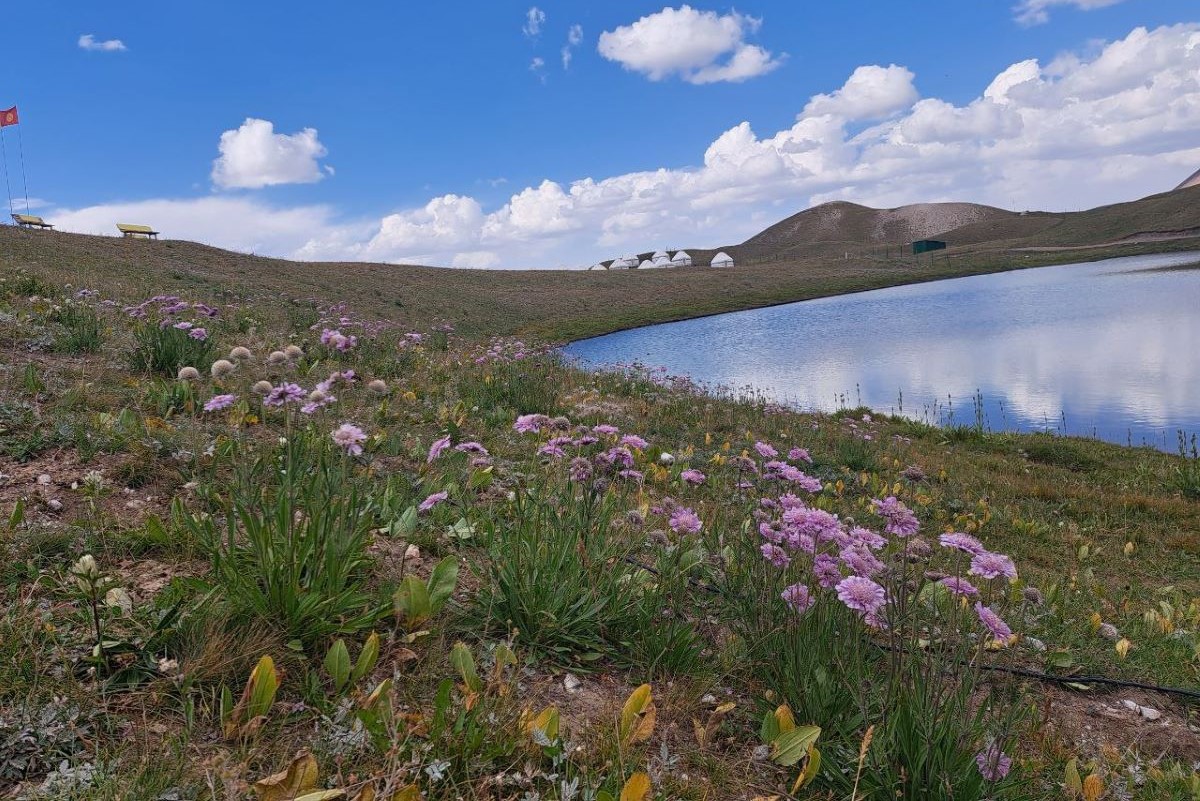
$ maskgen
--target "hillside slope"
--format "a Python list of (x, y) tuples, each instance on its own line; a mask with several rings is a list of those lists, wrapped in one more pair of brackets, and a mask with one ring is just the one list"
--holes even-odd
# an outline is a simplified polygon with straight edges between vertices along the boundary
[[(1168, 250), (1200, 250), (1200, 193), (1199, 187), (1076, 214), (1017, 213), (968, 204), (915, 206), (881, 211), (851, 204), (832, 204), (793, 216), (741, 245), (728, 248), (740, 265), (731, 269), (687, 268), (623, 271), (487, 271), (384, 264), (294, 262), (231, 252), (178, 239), (152, 242), (0, 226), (0, 270), (25, 269), (54, 282), (79, 288), (99, 284), (119, 290), (121, 299), (134, 301), (156, 293), (180, 293), (231, 304), (267, 298), (273, 314), (284, 317), (309, 304), (344, 301), (359, 312), (422, 329), (446, 321), (471, 338), (513, 333), (555, 340), (574, 339), (642, 325), (901, 284), (1047, 264)], [(914, 259), (899, 247), (880, 254), (879, 245), (931, 234), (949, 240), (951, 248), (933, 258)], [(930, 231), (945, 223), (959, 226), (947, 232)]]

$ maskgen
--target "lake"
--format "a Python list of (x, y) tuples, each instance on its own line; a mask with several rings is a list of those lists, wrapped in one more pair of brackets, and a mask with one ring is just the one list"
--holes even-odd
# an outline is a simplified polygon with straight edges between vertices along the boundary
[(589, 368), (639, 365), (689, 377), (708, 386), (757, 393), (795, 408), (829, 411), (861, 405), (938, 424), (982, 425), (991, 430), (1047, 430), (1175, 451), (1178, 431), (1200, 432), (1200, 253), (1131, 257), (929, 282), (645, 327), (575, 342), (564, 348), (568, 357)]

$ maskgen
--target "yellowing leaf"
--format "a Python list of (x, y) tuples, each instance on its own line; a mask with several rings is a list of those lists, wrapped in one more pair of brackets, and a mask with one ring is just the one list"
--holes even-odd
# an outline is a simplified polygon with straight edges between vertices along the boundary
[(293, 801), (299, 795), (314, 787), (318, 779), (318, 766), (314, 757), (309, 752), (300, 752), (285, 770), (271, 775), (255, 783), (253, 787), (260, 801)]
[(811, 783), (816, 777), (821, 765), (821, 752), (814, 746), (810, 746), (807, 761), (803, 770), (796, 780), (792, 788), (791, 793), (793, 795), (800, 789)]
[(1123, 660), (1127, 655), (1132, 645), (1132, 643), (1126, 638), (1122, 638), (1114, 645), (1117, 655)]
[(1084, 801), (1098, 801), (1104, 791), (1104, 785), (1098, 774), (1092, 773), (1083, 781), (1082, 789), (1082, 793)]
[(643, 684), (632, 692), (622, 709), (619, 727), (619, 738), (622, 744), (630, 744), (647, 740), (653, 732), (656, 719), (656, 708), (653, 702), (650, 684)]
[(772, 745), (772, 759), (777, 763), (786, 767), (791, 767), (807, 756), (810, 749), (820, 736), (821, 727), (809, 725), (800, 727), (781, 733)]
[(794, 716), (792, 711), (787, 704), (778, 706), (774, 713), (780, 733), (786, 733), (796, 728)]
[(424, 797), (417, 785), (413, 783), (402, 788), (391, 797), (391, 801), (424, 801)]
[(648, 775), (643, 772), (636, 772), (629, 777), (622, 789), (619, 801), (645, 801), (649, 794), (651, 789), (651, 783)]
[(346, 791), (339, 789), (316, 791), (292, 798), (288, 796), (287, 801), (333, 801), (346, 798)]

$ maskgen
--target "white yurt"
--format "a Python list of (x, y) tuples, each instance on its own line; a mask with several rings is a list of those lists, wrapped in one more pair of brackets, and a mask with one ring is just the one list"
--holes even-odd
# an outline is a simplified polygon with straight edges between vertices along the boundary
[(587, 268), (589, 271), (596, 270), (604, 270), (609, 269), (602, 263), (597, 263)]
[(638, 269), (652, 269), (658, 266), (653, 262), (648, 259), (640, 262)]
[(650, 260), (656, 267), (668, 266), (671, 261), (670, 257), (665, 251), (659, 250), (652, 255)]
[(613, 261), (609, 266), (609, 270), (616, 269), (635, 269), (638, 265), (637, 258), (630, 256), (625, 257), (619, 257)]
[(711, 263), (711, 267), (733, 267), (735, 263), (733, 259), (726, 253), (722, 251), (716, 254)]
[(670, 261), (670, 265), (677, 267), (686, 267), (694, 265), (692, 259), (686, 251), (678, 251)]

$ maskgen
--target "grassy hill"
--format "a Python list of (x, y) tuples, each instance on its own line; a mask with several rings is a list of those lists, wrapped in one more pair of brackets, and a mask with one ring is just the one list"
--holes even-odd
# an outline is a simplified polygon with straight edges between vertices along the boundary
[[(467, 337), (518, 334), (556, 341), (584, 337), (635, 326), (920, 281), (1077, 260), (1081, 254), (1065, 248), (1087, 247), (1086, 258), (1200, 248), (1200, 191), (1199, 187), (1078, 213), (1018, 213), (972, 204), (925, 204), (881, 211), (847, 203), (826, 204), (792, 216), (739, 245), (726, 248), (740, 264), (732, 269), (691, 268), (636, 271), (482, 271), (385, 264), (296, 262), (237, 253), (186, 241), (152, 242), (0, 227), (0, 268), (25, 268), (52, 281), (82, 287), (102, 283), (135, 301), (149, 292), (197, 293), (220, 301), (266, 299), (275, 314), (285, 314), (289, 305), (345, 300), (364, 312), (419, 328), (450, 321)], [(932, 258), (913, 259), (899, 243), (930, 236), (948, 240), (950, 248)], [(690, 250), (700, 264), (716, 251)]]

